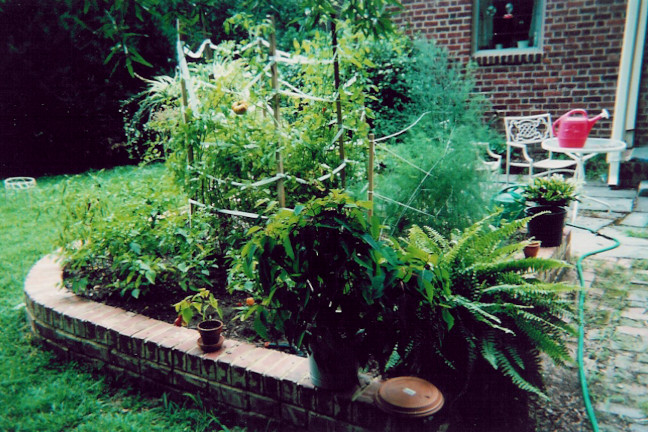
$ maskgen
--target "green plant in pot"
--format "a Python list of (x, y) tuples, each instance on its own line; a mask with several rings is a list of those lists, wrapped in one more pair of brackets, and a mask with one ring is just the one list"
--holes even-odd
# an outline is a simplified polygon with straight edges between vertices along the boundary
[[(539, 353), (543, 352), (559, 364), (571, 359), (566, 343), (572, 330), (568, 323), (572, 316), (572, 299), (565, 294), (578, 289), (572, 285), (546, 282), (537, 278), (537, 274), (570, 265), (564, 261), (541, 258), (521, 258), (521, 251), (528, 241), (510, 243), (510, 237), (528, 222), (527, 218), (502, 223), (498, 228), (491, 223), (497, 215), (492, 216), (446, 238), (430, 228), (411, 227), (407, 237), (396, 241), (397, 285), (399, 289), (386, 291), (383, 304), (392, 308), (384, 313), (384, 318), (392, 323), (393, 331), (389, 338), (396, 348), (389, 361), (390, 373), (398, 375), (411, 374), (433, 381), (450, 400), (461, 402), (459, 408), (468, 417), (472, 415), (483, 418), (490, 406), (498, 406), (499, 411), (513, 409), (513, 402), (530, 392), (546, 398), (542, 390)], [(474, 425), (467, 430), (521, 430), (513, 426), (505, 428), (480, 427), (473, 429)]]
[(383, 244), (377, 241), (380, 227), (376, 220), (367, 216), (370, 203), (357, 201), (338, 191), (333, 191), (328, 195), (297, 206), (294, 210), (282, 209), (271, 218), (266, 226), (252, 228), (253, 236), (243, 248), (233, 268), (233, 272), (243, 272), (254, 282), (255, 296), (263, 299), (248, 310), (248, 316), (254, 315), (257, 332), (264, 338), (271, 338), (270, 331), (277, 331), (292, 345), (308, 352), (311, 363), (311, 377), (315, 386), (337, 390), (353, 386), (357, 381), (359, 365), (366, 364), (369, 350), (367, 332), (371, 324), (379, 319), (381, 309), (380, 300), (389, 281), (380, 264)]
[(567, 208), (572, 201), (577, 200), (578, 190), (578, 185), (573, 179), (566, 179), (560, 175), (555, 174), (548, 177), (535, 177), (525, 186), (523, 195), (527, 201), (526, 216), (532, 217), (527, 225), (530, 236), (541, 242), (543, 247), (559, 246), (562, 242), (563, 232)]
[[(209, 352), (219, 350), (225, 340), (222, 334), (224, 327), (222, 320), (222, 313), (219, 306), (218, 301), (214, 296), (212, 292), (205, 288), (201, 288), (194, 294), (188, 296), (173, 306), (178, 313), (178, 317), (174, 323), (179, 326), (190, 324), (196, 314), (200, 316), (201, 320), (197, 323), (197, 329), (200, 335), (198, 344), (204, 351)], [(220, 319), (213, 318), (215, 313)]]

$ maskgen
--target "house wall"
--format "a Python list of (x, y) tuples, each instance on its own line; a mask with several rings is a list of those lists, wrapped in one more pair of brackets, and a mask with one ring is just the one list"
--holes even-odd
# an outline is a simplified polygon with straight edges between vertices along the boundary
[(648, 40), (644, 47), (642, 70), (642, 78), (640, 86), (640, 95), (637, 114), (636, 141), (637, 145), (648, 145)]
[[(410, 34), (431, 37), (447, 48), (458, 61), (466, 64), (472, 57), (479, 65), (476, 71), (477, 91), (486, 95), (491, 102), (494, 113), (500, 116), (534, 114), (548, 111), (555, 118), (574, 108), (582, 108), (593, 114), (605, 108), (613, 115), (617, 80), (626, 14), (627, 0), (546, 0), (543, 50), (542, 54), (508, 54), (495, 56), (471, 57), (473, 0), (402, 0), (404, 10), (397, 20)], [(639, 112), (637, 143), (648, 143), (648, 71), (644, 60), (641, 100)], [(612, 120), (601, 120), (593, 129), (592, 136), (609, 137), (611, 130)]]

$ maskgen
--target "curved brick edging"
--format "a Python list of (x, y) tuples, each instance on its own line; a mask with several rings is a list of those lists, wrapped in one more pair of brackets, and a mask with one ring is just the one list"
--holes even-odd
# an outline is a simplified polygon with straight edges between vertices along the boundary
[(145, 388), (180, 395), (185, 392), (199, 394), (208, 405), (224, 406), (237, 412), (251, 430), (264, 429), (270, 420), (276, 421), (280, 430), (294, 429), (312, 431), (401, 431), (436, 430), (435, 426), (424, 420), (406, 421), (388, 416), (372, 403), (380, 381), (364, 379), (364, 384), (349, 392), (332, 392), (314, 388), (310, 381), (308, 359), (227, 339), (222, 349), (213, 353), (204, 353), (196, 346), (198, 332), (79, 297), (62, 286), (62, 269), (55, 254), (42, 258), (32, 269), (25, 280), (25, 293), (27, 316), (36, 339), (63, 359), (89, 363), (92, 367), (117, 376), (125, 376)]
[[(279, 430), (330, 431), (436, 431), (438, 422), (420, 419), (406, 420), (392, 417), (379, 410), (372, 402), (381, 382), (363, 377), (361, 386), (347, 392), (332, 392), (315, 388), (310, 381), (308, 359), (238, 341), (226, 339), (223, 349), (213, 353), (203, 353), (197, 346), (198, 332), (79, 297), (63, 287), (62, 270), (56, 255), (48, 255), (35, 264), (25, 280), (25, 297), (27, 316), (35, 338), (61, 358), (87, 363), (112, 375), (126, 377), (146, 389), (180, 395), (186, 392), (198, 394), (207, 405), (224, 406), (238, 413), (250, 430), (265, 429), (272, 419)], [(539, 255), (546, 258), (568, 258), (570, 253), (571, 229), (565, 229), (563, 245), (556, 248), (542, 248)], [(558, 279), (559, 273), (538, 275), (548, 281)]]

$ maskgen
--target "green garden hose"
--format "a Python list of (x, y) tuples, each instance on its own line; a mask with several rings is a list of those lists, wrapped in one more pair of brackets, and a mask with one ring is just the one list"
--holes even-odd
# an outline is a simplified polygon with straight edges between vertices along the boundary
[(587, 228), (569, 224), (571, 226), (580, 229), (586, 230), (598, 236), (605, 238), (614, 242), (613, 245), (586, 253), (577, 260), (576, 267), (581, 288), (579, 292), (578, 313), (579, 324), (578, 335), (578, 342), (577, 357), (579, 376), (585, 408), (594, 432), (599, 432), (598, 424), (594, 410), (592, 406), (591, 399), (588, 389), (584, 366), (584, 315), (585, 293), (585, 284), (582, 267), (582, 261), (590, 256), (617, 248), (621, 244), (618, 240), (612, 237), (602, 234), (597, 231)]

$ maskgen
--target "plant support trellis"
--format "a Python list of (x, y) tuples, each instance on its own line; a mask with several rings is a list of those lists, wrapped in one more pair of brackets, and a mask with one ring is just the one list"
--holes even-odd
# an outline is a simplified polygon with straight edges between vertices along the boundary
[[(326, 174), (308, 180), (284, 171), (281, 141), (291, 139), (282, 126), (282, 120), (280, 114), (280, 100), (281, 96), (333, 104), (340, 98), (337, 94), (323, 97), (319, 95), (309, 94), (281, 77), (278, 66), (281, 62), (290, 65), (332, 65), (332, 60), (321, 60), (307, 57), (303, 55), (292, 55), (277, 49), (272, 24), (269, 42), (259, 36), (250, 42), (228, 54), (242, 57), (247, 51), (261, 48), (268, 48), (267, 62), (260, 69), (245, 85), (238, 89), (228, 89), (226, 83), (218, 82), (217, 63), (214, 59), (214, 84), (193, 76), (186, 58), (201, 59), (206, 52), (223, 53), (226, 47), (214, 44), (208, 39), (203, 42), (195, 53), (183, 45), (179, 36), (177, 42), (177, 50), (182, 98), (182, 118), (185, 125), (200, 115), (201, 101), (198, 95), (200, 88), (220, 88), (229, 93), (244, 97), (254, 90), (254, 86), (263, 86), (264, 78), (270, 78), (272, 91), (269, 99), (257, 101), (253, 108), (273, 117), (276, 137), (275, 149), (276, 173), (267, 177), (253, 180), (244, 178), (238, 179), (220, 178), (205, 171), (205, 167), (200, 166), (201, 160), (195, 153), (191, 145), (187, 143), (187, 181), (199, 183), (202, 190), (225, 185), (236, 187), (245, 190), (252, 188), (266, 188), (273, 183), (277, 186), (276, 195), (280, 206), (285, 208), (286, 202), (284, 187), (285, 182), (295, 182), (302, 185), (311, 185), (317, 182), (324, 182), (342, 174), (348, 166), (348, 161), (343, 160)], [(199, 194), (191, 197), (191, 207), (198, 206), (224, 214), (251, 217), (259, 217), (256, 213), (215, 206), (205, 201), (204, 197)], [(339, 143), (349, 129), (341, 123), (329, 146)], [(219, 143), (204, 141), (200, 143), (200, 153)]]
[[(208, 130), (198, 146), (187, 145), (185, 170), (190, 192), (191, 208), (199, 207), (216, 213), (258, 219), (260, 212), (254, 208), (260, 195), (276, 200), (281, 208), (309, 199), (317, 192), (317, 185), (328, 181), (332, 187), (344, 187), (343, 174), (348, 168), (363, 166), (367, 177), (355, 177), (362, 183), (368, 182), (368, 200), (377, 199), (401, 208), (401, 219), (404, 211), (412, 211), (431, 219), (435, 212), (428, 209), (414, 209), (413, 198), (420, 191), (416, 190), (404, 202), (379, 189), (374, 191), (373, 161), (365, 162), (379, 149), (393, 158), (423, 174), (421, 184), (440, 161), (425, 169), (385, 142), (414, 128), (429, 112), (423, 113), (411, 124), (401, 131), (375, 140), (375, 149), (367, 152), (368, 128), (361, 95), (357, 93), (345, 100), (340, 96), (355, 86), (364, 90), (361, 75), (349, 72), (355, 63), (349, 61), (341, 84), (331, 92), (322, 89), (335, 83), (333, 66), (335, 62), (322, 51), (299, 53), (300, 45), (296, 42), (296, 53), (287, 53), (276, 48), (273, 25), (269, 27), (270, 42), (257, 35), (241, 45), (225, 44), (216, 45), (206, 39), (194, 53), (178, 41), (178, 61), (181, 78), (183, 118), (186, 124), (217, 110), (207, 107), (210, 91), (221, 91), (230, 98), (250, 101), (250, 110), (245, 116), (262, 116), (268, 121), (266, 138), (272, 144), (264, 147), (268, 167), (274, 165), (273, 169), (261, 173), (241, 172), (239, 176), (224, 176), (210, 172), (209, 165), (203, 161), (206, 154), (228, 143), (217, 137), (211, 137)], [(330, 116), (326, 122), (315, 127), (312, 132), (327, 150), (329, 163), (334, 160), (333, 155), (337, 153), (336, 165), (330, 166), (325, 162), (319, 163), (325, 174), (303, 171), (295, 163), (286, 165), (286, 157), (294, 159), (294, 152), (285, 145), (300, 138), (298, 128), (293, 127), (296, 118), (302, 115), (302, 107), (316, 107)], [(232, 85), (229, 77), (225, 78), (222, 72), (238, 61), (244, 63), (247, 75)], [(187, 63), (187, 58), (202, 59), (207, 51), (213, 54), (208, 76), (199, 75), (199, 65)], [(347, 159), (340, 159), (340, 142), (349, 139), (352, 147), (354, 134), (361, 143), (361, 152), (347, 152)], [(304, 86), (304, 75), (295, 75), (295, 69), (313, 77), (309, 67), (314, 67), (323, 79), (320, 87)], [(236, 199), (214, 201), (209, 199), (209, 192), (221, 190), (236, 189)], [(341, 125), (336, 107), (342, 100), (347, 112)], [(335, 58), (348, 58), (350, 50), (339, 49), (334, 51)], [(253, 138), (246, 136), (240, 150), (257, 144)], [(257, 197), (253, 200), (240, 199), (241, 193)], [(359, 122), (365, 125), (362, 133), (356, 133)], [(291, 199), (290, 205), (286, 204), (287, 199)]]

